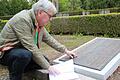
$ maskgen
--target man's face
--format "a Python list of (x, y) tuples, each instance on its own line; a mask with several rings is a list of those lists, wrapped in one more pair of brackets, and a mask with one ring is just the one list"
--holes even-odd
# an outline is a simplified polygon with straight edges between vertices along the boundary
[(36, 15), (36, 19), (38, 23), (38, 25), (42, 27), (46, 25), (47, 25), (50, 20), (52, 16), (52, 13), (48, 12), (50, 13), (48, 13), (44, 11), (38, 11)]

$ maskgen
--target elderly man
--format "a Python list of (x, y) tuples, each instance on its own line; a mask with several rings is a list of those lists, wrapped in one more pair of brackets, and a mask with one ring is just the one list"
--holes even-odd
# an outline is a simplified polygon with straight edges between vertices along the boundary
[(56, 41), (47, 31), (44, 26), (48, 23), (53, 15), (56, 14), (57, 11), (55, 7), (50, 1), (46, 0), (40, 0), (32, 6), (32, 9), (28, 10), (24, 10), (18, 13), (9, 20), (6, 24), (1, 32), (0, 39), (0, 51), (1, 53), (0, 64), (9, 66), (8, 67), (8, 68), (10, 76), (10, 80), (21, 80), (22, 78), (22, 74), (27, 71), (37, 69), (42, 69), (40, 68), (47, 69), (50, 73), (55, 74), (59, 72), (59, 71), (52, 67), (48, 61), (41, 52), (40, 50), (41, 44), (42, 41), (46, 43), (50, 46), (59, 51), (63, 53), (65, 53), (72, 58), (74, 58), (76, 55), (71, 51), (67, 50), (67, 48)]

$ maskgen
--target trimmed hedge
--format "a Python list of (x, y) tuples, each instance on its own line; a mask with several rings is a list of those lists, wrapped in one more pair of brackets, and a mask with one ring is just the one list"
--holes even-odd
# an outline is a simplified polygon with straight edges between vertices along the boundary
[(69, 14), (69, 16), (80, 15), (82, 15), (84, 11), (85, 12), (90, 12), (90, 14), (99, 14), (99, 10), (81, 10), (77, 11), (70, 11), (60, 12), (57, 14)]
[[(120, 13), (113, 13), (111, 14), (101, 14), (81, 16), (75, 16), (61, 17), (57, 17), (53, 18), (53, 19), (46, 27), (49, 32), (55, 34), (77, 34), (75, 33), (80, 34), (78, 33), (87, 34), (91, 34), (95, 35), (97, 34), (110, 35), (117, 36), (115, 35), (119, 36), (120, 34)], [(8, 20), (0, 20), (0, 32), (2, 28), (3, 28), (5, 24)]]
[(4, 26), (8, 20), (0, 20), (0, 32)]
[[(4, 26), (8, 21), (9, 20), (1, 20), (0, 18), (0, 32), (2, 30)], [(50, 31), (50, 22), (47, 26), (46, 24), (46, 29), (47, 29), (49, 33)]]
[(13, 17), (13, 15), (9, 15), (7, 16), (0, 16), (0, 19), (4, 20), (8, 20)]
[(114, 13), (110, 14), (101, 14), (82, 16), (78, 16), (62, 17), (58, 17), (54, 18), (52, 22), (51, 23), (50, 32), (55, 34), (59, 34), (61, 33), (65, 34), (67, 33), (72, 34), (76, 33), (91, 34), (103, 34), (116, 35), (120, 35), (120, 13)]
[(90, 14), (99, 14), (99, 11), (103, 10), (106, 11), (104, 10), (109, 10), (111, 14), (112, 13), (119, 13), (120, 11), (120, 7), (116, 8), (112, 8), (102, 9), (88, 10), (84, 10), (74, 11), (67, 11), (57, 13), (59, 14), (69, 14), (69, 16), (80, 15), (82, 15), (82, 12), (90, 12)]

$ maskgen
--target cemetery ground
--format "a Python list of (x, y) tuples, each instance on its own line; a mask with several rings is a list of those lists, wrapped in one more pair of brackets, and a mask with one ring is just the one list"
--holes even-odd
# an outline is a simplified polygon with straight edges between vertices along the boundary
[[(72, 50), (85, 43), (95, 38), (95, 36), (88, 36), (74, 35), (53, 35), (54, 38), (58, 41), (63, 44), (70, 50)], [(50, 60), (51, 61), (52, 61), (57, 58), (63, 55), (63, 53), (58, 52), (52, 48), (47, 45), (48, 44), (42, 43), (41, 48), (41, 50), (44, 54), (45, 52), (45, 54)], [(120, 80), (120, 68), (118, 68), (109, 78), (108, 80)], [(8, 70), (4, 68), (1, 67), (0, 70), (0, 76), (8, 73)]]

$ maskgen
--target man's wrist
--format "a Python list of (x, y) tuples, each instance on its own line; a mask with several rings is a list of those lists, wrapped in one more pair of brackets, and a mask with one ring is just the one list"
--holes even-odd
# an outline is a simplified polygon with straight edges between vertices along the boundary
[(65, 49), (64, 53), (67, 54), (67, 51), (69, 50)]

